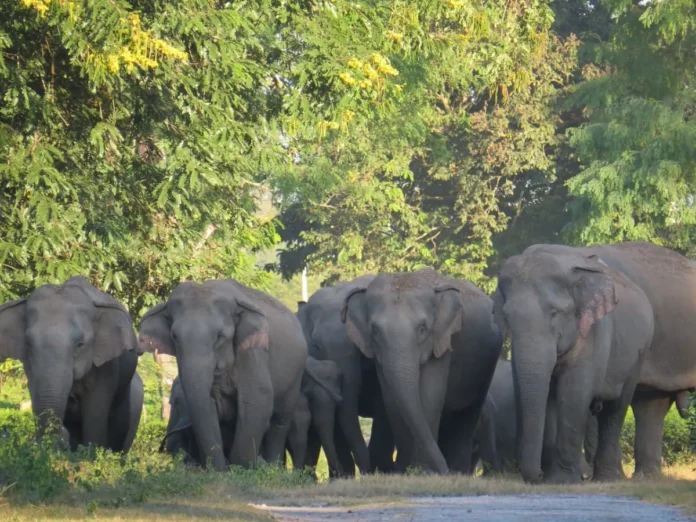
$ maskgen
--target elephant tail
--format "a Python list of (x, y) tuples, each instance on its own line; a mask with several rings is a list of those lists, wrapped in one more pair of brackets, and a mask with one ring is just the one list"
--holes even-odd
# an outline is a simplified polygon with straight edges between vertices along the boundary
[(341, 403), (343, 399), (341, 394), (328, 385), (319, 377), (307, 366), (304, 367), (304, 372), (310, 379), (327, 392), (332, 400), (337, 404)]
[(190, 422), (182, 426), (178, 426), (165, 434), (159, 447), (159, 451), (160, 453), (164, 452), (165, 447), (167, 438), (174, 434), (185, 430), (194, 427)]

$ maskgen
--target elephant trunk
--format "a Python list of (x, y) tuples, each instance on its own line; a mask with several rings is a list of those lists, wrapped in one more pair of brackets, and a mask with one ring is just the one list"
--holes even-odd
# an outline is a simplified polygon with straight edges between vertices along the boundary
[(208, 357), (197, 358), (195, 361), (179, 360), (179, 368), (181, 381), (196, 439), (204, 465), (211, 459), (213, 467), (216, 471), (227, 471), (227, 465), (223, 449), (221, 433), (216, 406), (211, 394), (213, 382), (214, 360), (212, 356)]
[[(517, 415), (519, 435), (518, 445), (521, 473), (526, 482), (537, 483), (541, 481), (543, 477), (541, 466), (547, 403), (549, 394), (550, 382), (555, 362), (553, 355), (556, 351), (554, 346), (546, 347), (547, 343), (540, 343), (531, 339), (525, 339), (518, 342), (513, 342), (512, 352), (513, 377), (517, 406)], [(538, 355), (544, 353), (543, 358)]]
[(70, 367), (61, 373), (53, 367), (51, 372), (33, 371), (30, 380), (33, 381), (31, 388), (32, 409), (38, 420), (38, 437), (48, 433), (59, 434), (63, 433), (63, 421), (65, 417), (69, 394), (72, 387), (72, 368)]
[(386, 358), (381, 366), (381, 372), (395, 402), (397, 412), (406, 424), (410, 432), (414, 445), (411, 449), (411, 457), (417, 455), (425, 458), (424, 464), (438, 473), (448, 473), (448, 467), (427, 421), (420, 397), (420, 366), (417, 360), (412, 361), (402, 355)]

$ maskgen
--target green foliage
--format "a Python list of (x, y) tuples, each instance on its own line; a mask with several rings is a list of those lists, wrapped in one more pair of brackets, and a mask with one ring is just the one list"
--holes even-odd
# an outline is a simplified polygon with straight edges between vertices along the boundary
[[(407, 270), (429, 265), (488, 286), (490, 282), (483, 272), (493, 251), (492, 236), (506, 228), (508, 217), (503, 207), (517, 177), (532, 172), (553, 176), (552, 149), (557, 142), (557, 123), (551, 116), (556, 95), (574, 72), (577, 41), (572, 37), (562, 41), (548, 33), (553, 16), (544, 1), (508, 9), (502, 3), (437, 2), (387, 2), (378, 13), (367, 12), (374, 30), (371, 38), (343, 48), (346, 64), (345, 75), (363, 67), (375, 51), (384, 55), (399, 72), (398, 81), (403, 88), (364, 120), (356, 118), (318, 142), (313, 136), (296, 136), (289, 148), (298, 152), (297, 162), (275, 181), (276, 190), (282, 195), (280, 219), (290, 227), (281, 232), (290, 251), (302, 252), (301, 260), (280, 257), (298, 271), (307, 260), (313, 273), (323, 273), (331, 280), (379, 270)], [(325, 47), (329, 48), (331, 39), (327, 34)]]
[(590, 122), (571, 131), (571, 143), (584, 167), (581, 173), (567, 182), (570, 193), (574, 198), (572, 222), (567, 228), (567, 239), (580, 244), (634, 240), (648, 240), (686, 252), (691, 252), (696, 214), (694, 203), (694, 158), (692, 145), (695, 133), (692, 115), (695, 107), (691, 88), (696, 62), (691, 54), (682, 51), (695, 43), (696, 7), (691, 1), (662, 2), (640, 4), (606, 0), (605, 4), (617, 18), (607, 42), (599, 47), (595, 63), (585, 69), (585, 81), (578, 85), (568, 102), (571, 107), (583, 107)]
[[(693, 451), (696, 440), (696, 418), (692, 407), (690, 419), (682, 419), (676, 408), (672, 406), (665, 419), (663, 439), (663, 460), (668, 466), (693, 461)], [(624, 460), (629, 461), (634, 460), (635, 420), (632, 410), (629, 409), (622, 428), (620, 443)]]

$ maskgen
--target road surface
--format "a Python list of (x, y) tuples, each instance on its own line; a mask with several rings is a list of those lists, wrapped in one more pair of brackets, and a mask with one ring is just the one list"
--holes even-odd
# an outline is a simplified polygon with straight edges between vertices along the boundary
[(397, 505), (362, 508), (354, 508), (323, 506), (294, 507), (264, 506), (277, 520), (285, 522), (309, 522), (322, 521), (345, 522), (361, 521), (378, 522), (403, 522), (408, 521), (431, 522), (478, 521), (495, 522), (521, 521), (544, 522), (596, 522), (600, 521), (623, 522), (679, 522), (696, 521), (696, 517), (687, 515), (675, 508), (645, 503), (631, 498), (602, 495), (511, 495), (423, 498), (415, 498)]

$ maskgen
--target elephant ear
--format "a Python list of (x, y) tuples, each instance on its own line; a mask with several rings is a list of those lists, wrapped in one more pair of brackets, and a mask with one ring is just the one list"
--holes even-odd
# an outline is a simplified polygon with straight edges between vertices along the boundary
[(505, 322), (503, 313), (504, 299), (503, 295), (499, 287), (498, 287), (495, 292), (492, 299), (493, 301), (493, 309), (494, 321), (499, 331), (502, 338), (506, 339), (508, 334), (507, 327)]
[(26, 353), (25, 348), (25, 334), (26, 324), (25, 322), (26, 298), (11, 301), (0, 306), (0, 362), (8, 358), (18, 359), (24, 362)]
[(137, 342), (130, 314), (125, 307), (110, 295), (95, 288), (86, 278), (79, 276), (68, 280), (65, 284), (79, 286), (88, 296), (98, 311), (95, 332), (93, 360), (94, 365), (98, 367), (113, 359), (118, 357), (125, 351), (136, 350)]
[(366, 357), (373, 359), (374, 353), (371, 344), (371, 340), (368, 334), (368, 322), (366, 302), (366, 288), (358, 287), (351, 290), (347, 295), (344, 302), (344, 306), (341, 312), (341, 320), (346, 326), (346, 333), (350, 339)]
[(438, 297), (435, 315), (435, 319), (432, 329), (434, 340), (433, 354), (437, 359), (447, 352), (445, 351), (451, 350), (451, 339), (454, 334), (460, 331), (463, 325), (463, 309), (459, 289), (452, 285), (442, 285), (435, 288), (435, 292)]
[(155, 350), (161, 354), (176, 355), (170, 332), (170, 324), (167, 307), (167, 302), (157, 305), (149, 310), (144, 316), (140, 323), (139, 332), (139, 345), (138, 349), (139, 353), (151, 352)]
[(578, 322), (578, 330), (582, 338), (587, 337), (593, 325), (607, 314), (614, 310), (618, 302), (618, 298), (613, 280), (606, 272), (604, 266), (595, 266), (583, 265), (573, 267), (573, 271), (578, 275), (574, 285), (574, 295), (577, 308)]
[(237, 297), (236, 300), (238, 307), (236, 319), (236, 326), (234, 338), (234, 345), (238, 353), (248, 350), (257, 348), (265, 350), (269, 350), (269, 327), (266, 315), (257, 307), (251, 302), (245, 298)]

